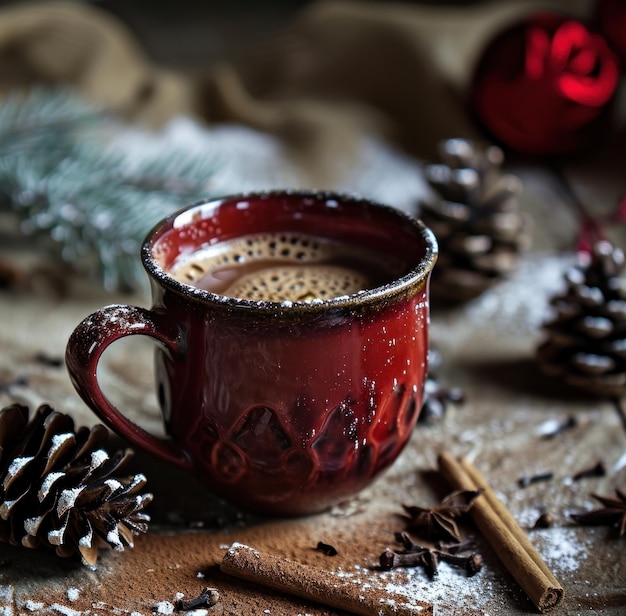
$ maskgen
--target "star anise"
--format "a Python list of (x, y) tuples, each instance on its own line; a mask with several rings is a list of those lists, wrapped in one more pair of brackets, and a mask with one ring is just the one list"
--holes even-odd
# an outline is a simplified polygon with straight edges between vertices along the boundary
[(615, 490), (617, 498), (605, 497), (594, 494), (590, 495), (604, 506), (598, 509), (576, 514), (571, 514), (571, 517), (580, 524), (585, 525), (611, 525), (617, 528), (619, 537), (626, 535), (626, 494), (617, 488)]
[(408, 528), (423, 533), (430, 539), (440, 538), (445, 539), (453, 539), (458, 542), (462, 539), (455, 519), (468, 512), (476, 498), (484, 491), (480, 489), (475, 491), (470, 490), (453, 492), (444, 498), (440, 505), (429, 508), (403, 505), (404, 510), (408, 515)]

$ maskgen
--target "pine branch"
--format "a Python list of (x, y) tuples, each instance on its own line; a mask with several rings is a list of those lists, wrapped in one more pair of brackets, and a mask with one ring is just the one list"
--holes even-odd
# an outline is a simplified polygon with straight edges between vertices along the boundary
[(110, 146), (111, 127), (116, 122), (103, 111), (66, 92), (33, 90), (29, 95), (10, 97), (0, 108), (0, 225), (4, 215), (13, 215), (19, 235), (54, 257), (68, 262), (80, 269), (96, 270), (106, 289), (133, 289), (146, 279), (140, 267), (139, 248), (144, 236), (157, 221), (188, 202), (210, 195), (209, 184), (216, 171), (218, 161), (179, 150), (149, 153), (132, 159)]
[(104, 116), (96, 106), (78, 100), (75, 94), (68, 91), (54, 90), (50, 91), (42, 88), (34, 88), (29, 95), (17, 95), (9, 97), (0, 108), (0, 157), (18, 153), (34, 148), (39, 144), (53, 146), (63, 145), (70, 133), (83, 125), (102, 120)]

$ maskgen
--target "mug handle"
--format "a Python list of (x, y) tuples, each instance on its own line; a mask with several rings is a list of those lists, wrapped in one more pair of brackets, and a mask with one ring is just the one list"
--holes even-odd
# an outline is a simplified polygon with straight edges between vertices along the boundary
[(154, 338), (162, 349), (173, 358), (183, 356), (185, 344), (179, 326), (165, 314), (129, 305), (116, 304), (101, 308), (84, 319), (71, 334), (66, 349), (66, 364), (72, 383), (83, 400), (107, 426), (133, 444), (162, 459), (178, 467), (188, 471), (193, 470), (193, 464), (183, 448), (171, 439), (156, 437), (125, 417), (115, 406), (110, 403), (101, 390), (97, 376), (98, 363), (105, 349), (115, 341), (121, 338), (134, 335), (144, 335)]

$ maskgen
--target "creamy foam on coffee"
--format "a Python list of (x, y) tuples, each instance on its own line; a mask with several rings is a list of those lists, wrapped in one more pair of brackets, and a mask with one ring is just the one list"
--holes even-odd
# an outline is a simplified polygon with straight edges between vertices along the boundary
[(258, 301), (304, 301), (316, 299), (327, 299), (350, 294), (379, 286), (393, 277), (388, 264), (381, 263), (380, 255), (374, 255), (362, 248), (307, 235), (292, 233), (274, 233), (245, 236), (204, 248), (176, 262), (169, 273), (181, 282), (222, 295)]

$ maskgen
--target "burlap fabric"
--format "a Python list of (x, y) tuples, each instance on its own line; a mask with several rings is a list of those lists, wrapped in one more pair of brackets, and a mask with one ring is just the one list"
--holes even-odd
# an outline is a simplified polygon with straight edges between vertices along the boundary
[[(315, 2), (296, 17), (289, 27), (238, 61), (206, 66), (192, 75), (157, 67), (141, 48), (132, 32), (120, 20), (93, 6), (65, 1), (13, 5), (0, 9), (0, 94), (5, 95), (19, 88), (39, 83), (72, 85), (87, 97), (130, 119), (157, 126), (177, 114), (190, 114), (211, 122), (239, 123), (279, 135), (298, 162), (332, 175), (333, 161), (352, 152), (363, 134), (380, 134), (399, 143), (416, 156), (432, 158), (436, 141), (452, 136), (475, 137), (476, 127), (465, 107), (464, 96), (473, 66), (487, 39), (510, 21), (538, 7), (560, 7), (564, 2), (513, 1), (457, 7), (379, 2)], [(579, 0), (564, 3), (569, 12), (583, 9), (589, 3)]]

